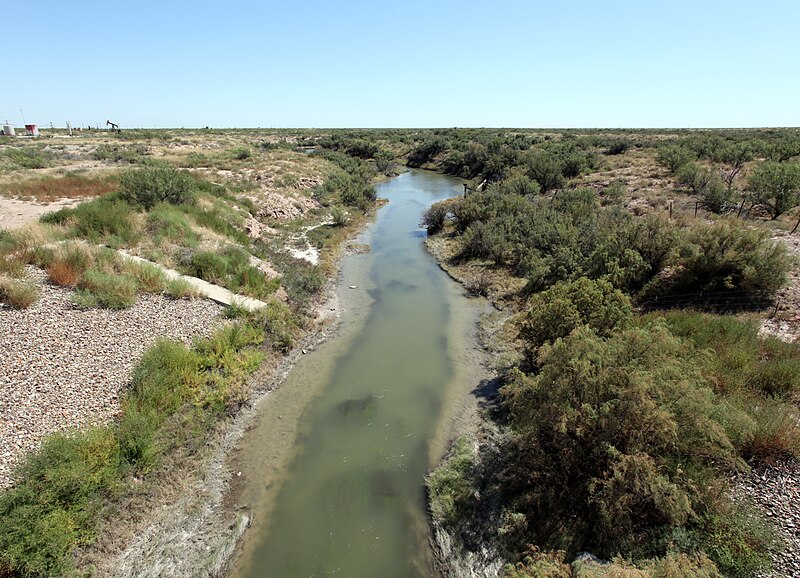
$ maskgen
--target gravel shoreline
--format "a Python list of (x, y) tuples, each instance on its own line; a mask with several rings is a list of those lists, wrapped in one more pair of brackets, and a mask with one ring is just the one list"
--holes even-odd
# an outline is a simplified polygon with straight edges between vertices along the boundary
[(196, 338), (208, 335), (224, 321), (220, 314), (222, 307), (208, 300), (175, 300), (161, 295), (141, 294), (132, 308), (117, 311), (102, 309), (82, 310), (73, 305), (70, 299), (71, 290), (50, 284), (40, 269), (29, 266), (28, 274), (41, 290), (40, 299), (27, 310), (16, 310), (0, 305), (0, 489), (11, 484), (11, 472), (27, 453), (38, 448), (43, 438), (54, 432), (108, 423), (119, 412), (119, 396), (130, 380), (133, 368), (144, 352), (160, 337), (177, 339), (189, 345)]
[(732, 495), (738, 499), (744, 500), (754, 505), (757, 511), (774, 526), (778, 538), (781, 542), (771, 554), (773, 565), (772, 571), (759, 576), (759, 578), (775, 578), (789, 576), (800, 576), (800, 463), (796, 460), (789, 460), (770, 465), (758, 465), (753, 467), (752, 471), (737, 478)]

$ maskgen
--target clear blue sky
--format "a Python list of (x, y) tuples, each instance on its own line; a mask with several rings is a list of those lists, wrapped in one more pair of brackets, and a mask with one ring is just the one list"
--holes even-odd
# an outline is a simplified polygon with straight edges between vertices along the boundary
[(553, 127), (687, 127), (800, 126), (800, 4), (797, 0), (653, 1), (537, 0), (364, 2), (331, 0), (281, 1), (69, 1), (8, 0), (2, 10), (0, 119), (22, 124), (21, 106), (27, 122), (84, 125), (111, 120), (125, 127), (419, 127), (442, 126)]

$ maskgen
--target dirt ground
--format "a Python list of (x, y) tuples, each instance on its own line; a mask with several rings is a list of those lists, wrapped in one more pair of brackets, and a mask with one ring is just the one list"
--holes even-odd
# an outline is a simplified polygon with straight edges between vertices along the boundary
[(0, 197), (0, 229), (11, 230), (18, 229), (35, 222), (44, 214), (67, 207), (73, 207), (78, 204), (81, 200), (65, 199), (59, 202), (43, 204), (32, 201)]

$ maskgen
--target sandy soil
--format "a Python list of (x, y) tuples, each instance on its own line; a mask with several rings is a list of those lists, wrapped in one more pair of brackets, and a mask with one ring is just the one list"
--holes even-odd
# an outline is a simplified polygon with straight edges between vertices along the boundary
[(29, 224), (37, 221), (43, 214), (58, 210), (67, 207), (73, 207), (83, 200), (67, 199), (54, 203), (45, 204), (34, 202), (0, 197), (0, 230), (4, 229), (8, 230), (17, 229)]

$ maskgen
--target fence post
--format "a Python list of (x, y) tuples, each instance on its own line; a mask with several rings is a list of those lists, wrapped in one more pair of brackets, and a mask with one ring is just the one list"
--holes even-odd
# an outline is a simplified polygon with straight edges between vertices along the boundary
[(697, 217), (698, 208), (700, 203), (698, 202), (696, 202), (695, 205), (694, 216)]
[(673, 200), (669, 200), (668, 202), (669, 206), (669, 217), (670, 221), (672, 219), (673, 207)]

